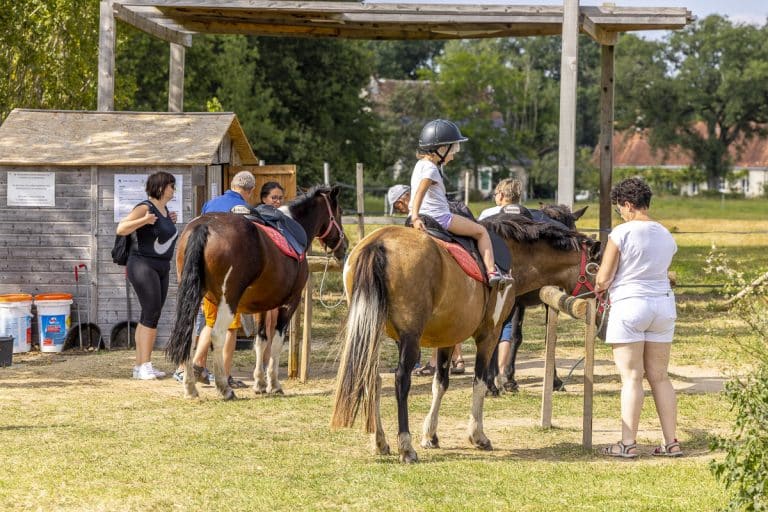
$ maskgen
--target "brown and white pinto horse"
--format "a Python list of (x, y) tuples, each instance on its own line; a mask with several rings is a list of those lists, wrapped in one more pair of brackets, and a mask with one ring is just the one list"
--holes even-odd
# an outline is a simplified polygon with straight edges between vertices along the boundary
[[(195, 318), (204, 295), (219, 308), (212, 334), (214, 372), (217, 390), (227, 399), (236, 398), (223, 369), (222, 350), (226, 332), (236, 313), (258, 313), (279, 307), (270, 368), (273, 372), (268, 385), (276, 392), (281, 389), (277, 377), (277, 362), (288, 323), (297, 306), (308, 276), (308, 264), (304, 257), (300, 261), (283, 254), (264, 232), (243, 216), (229, 213), (211, 213), (193, 219), (179, 237), (176, 263), (179, 282), (176, 320), (166, 351), (168, 358), (176, 364), (186, 363), (184, 386), (186, 397), (198, 397), (193, 376), (191, 354)], [(319, 237), (323, 245), (340, 261), (344, 258), (348, 245), (341, 224), (341, 211), (338, 201), (339, 187), (317, 187), (282, 209), (303, 227), (309, 240)], [(256, 392), (260, 392), (259, 371), (263, 382), (263, 369), (257, 366), (254, 374)], [(261, 343), (256, 342), (253, 349), (261, 351)], [(264, 328), (260, 326), (260, 335), (263, 339)]]
[(536, 223), (517, 215), (499, 215), (482, 223), (504, 238), (512, 254), (512, 274), (516, 281), (505, 289), (491, 288), (467, 276), (450, 256), (426, 234), (414, 229), (399, 227), (385, 227), (370, 234), (353, 249), (345, 265), (344, 280), (349, 308), (337, 381), (331, 426), (350, 427), (361, 407), (365, 416), (367, 432), (372, 432), (377, 454), (389, 454), (389, 448), (382, 427), (379, 404), (380, 396), (379, 355), (383, 331), (398, 342), (399, 362), (395, 377), (395, 388), (398, 410), (398, 452), (402, 462), (416, 462), (418, 458), (411, 441), (407, 404), (412, 372), (421, 346), (438, 348), (437, 369), (433, 382), (432, 406), (424, 422), (421, 447), (438, 448), (437, 423), (441, 400), (448, 386), (450, 358), (454, 345), (472, 336), (477, 346), (477, 351), (468, 437), (471, 444), (481, 449), (491, 449), (491, 443), (483, 431), (483, 404), (489, 378), (489, 361), (498, 341), (502, 322), (510, 313), (516, 296), (549, 285), (572, 286), (577, 280), (582, 250), (586, 250), (591, 261), (598, 257), (599, 242), (578, 233), (548, 224)]

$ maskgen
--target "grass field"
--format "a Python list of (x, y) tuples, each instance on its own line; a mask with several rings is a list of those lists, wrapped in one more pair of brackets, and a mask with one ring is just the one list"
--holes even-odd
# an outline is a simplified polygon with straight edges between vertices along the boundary
[[(0, 510), (204, 510), (208, 511), (275, 510), (593, 510), (600, 511), (715, 510), (727, 505), (728, 494), (709, 472), (708, 463), (723, 456), (708, 450), (711, 438), (731, 432), (734, 420), (728, 404), (717, 390), (725, 376), (746, 371), (751, 361), (737, 350), (738, 342), (752, 336), (742, 321), (718, 307), (722, 290), (702, 285), (717, 284), (724, 276), (705, 274), (702, 269), (713, 242), (753, 275), (766, 271), (764, 251), (768, 241), (765, 202), (745, 201), (718, 213), (719, 203), (681, 206), (663, 199), (655, 202), (661, 222), (680, 231), (707, 232), (675, 235), (681, 250), (673, 265), (684, 288), (679, 289), (679, 318), (671, 371), (679, 399), (679, 435), (687, 456), (677, 460), (658, 459), (648, 455), (661, 436), (650, 395), (646, 398), (639, 439), (642, 457), (635, 461), (612, 461), (581, 447), (582, 368), (577, 365), (567, 382), (567, 392), (555, 394), (552, 430), (537, 427), (541, 404), (542, 309), (532, 309), (526, 319), (526, 339), (517, 366), (523, 391), (485, 401), (485, 431), (495, 446), (492, 452), (477, 452), (464, 440), (472, 387), (470, 374), (453, 378), (442, 407), (439, 430), (441, 450), (418, 449), (420, 464), (401, 466), (395, 457), (372, 456), (368, 437), (359, 428), (336, 431), (328, 429), (338, 351), (336, 336), (347, 312), (344, 305), (332, 310), (321, 307), (316, 285), (310, 382), (284, 381), (285, 397), (257, 397), (249, 390), (239, 390), (237, 401), (223, 402), (209, 385), (200, 387), (201, 400), (186, 401), (176, 381), (140, 382), (129, 379), (133, 354), (124, 352), (15, 355), (12, 368), (0, 368), (0, 431), (3, 437), (0, 470)], [(598, 343), (593, 426), (595, 449), (619, 438), (619, 381), (607, 347)], [(558, 341), (558, 370), (564, 377), (583, 354), (582, 324), (564, 319)], [(411, 431), (417, 442), (429, 404), (430, 378), (414, 378), (410, 402)], [(395, 444), (396, 422), (392, 373), (383, 373), (382, 415), (390, 444)], [(236, 352), (236, 375), (248, 379), (255, 357), (248, 351)], [(340, 297), (339, 275), (328, 275), (321, 298), (332, 303)], [(396, 361), (394, 343), (386, 343), (381, 368), (389, 369)], [(596, 206), (581, 224), (582, 228), (596, 227)], [(172, 370), (158, 351), (154, 359), (164, 370)], [(473, 344), (464, 343), (466, 355), (472, 362)], [(755, 235), (732, 235), (732, 231), (764, 231)], [(760, 213), (744, 213), (753, 206)]]

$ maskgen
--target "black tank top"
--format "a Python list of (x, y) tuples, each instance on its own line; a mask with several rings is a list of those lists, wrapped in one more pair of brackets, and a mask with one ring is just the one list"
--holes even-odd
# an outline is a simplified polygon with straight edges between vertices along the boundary
[(138, 206), (144, 204), (148, 206), (151, 213), (157, 216), (157, 220), (154, 225), (151, 224), (145, 225), (136, 230), (138, 246), (135, 253), (141, 256), (160, 259), (169, 260), (173, 257), (174, 249), (178, 232), (176, 227), (170, 218), (163, 215), (150, 200), (140, 202)]

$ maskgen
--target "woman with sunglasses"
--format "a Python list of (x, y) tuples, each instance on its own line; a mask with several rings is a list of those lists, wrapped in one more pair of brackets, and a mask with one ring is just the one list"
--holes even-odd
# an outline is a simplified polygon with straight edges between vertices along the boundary
[(136, 347), (136, 363), (133, 370), (133, 377), (142, 380), (152, 380), (164, 377), (166, 373), (155, 369), (150, 361), (156, 338), (158, 321), (167, 296), (169, 282), (170, 262), (173, 256), (178, 233), (176, 226), (177, 214), (166, 209), (168, 202), (174, 197), (176, 181), (172, 174), (160, 171), (149, 176), (146, 185), (147, 200), (141, 202), (117, 225), (116, 234), (125, 236), (135, 234), (127, 264), (127, 276), (137, 295), (141, 308), (140, 320), (135, 333)]

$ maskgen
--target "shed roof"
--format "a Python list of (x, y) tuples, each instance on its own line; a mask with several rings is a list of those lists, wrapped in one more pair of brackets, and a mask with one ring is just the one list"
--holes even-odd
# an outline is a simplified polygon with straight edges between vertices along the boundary
[[(115, 15), (121, 20), (162, 39), (187, 46), (191, 44), (192, 35), (198, 33), (245, 34), (297, 37), (330, 37), (360, 39), (443, 39), (551, 35), (562, 34), (563, 5), (453, 4), (356, 2), (352, 1), (230, 0), (113, 0)], [(690, 11), (684, 8), (666, 7), (622, 7), (610, 4), (580, 7), (579, 28), (600, 42), (609, 40), (620, 32), (640, 30), (680, 29), (693, 19)]]
[(213, 163), (224, 135), (229, 134), (243, 165), (259, 163), (234, 113), (176, 113), (65, 111), (14, 109), (0, 127), (0, 165), (50, 165), (73, 166), (92, 165), (115, 166), (174, 166), (207, 165)]

